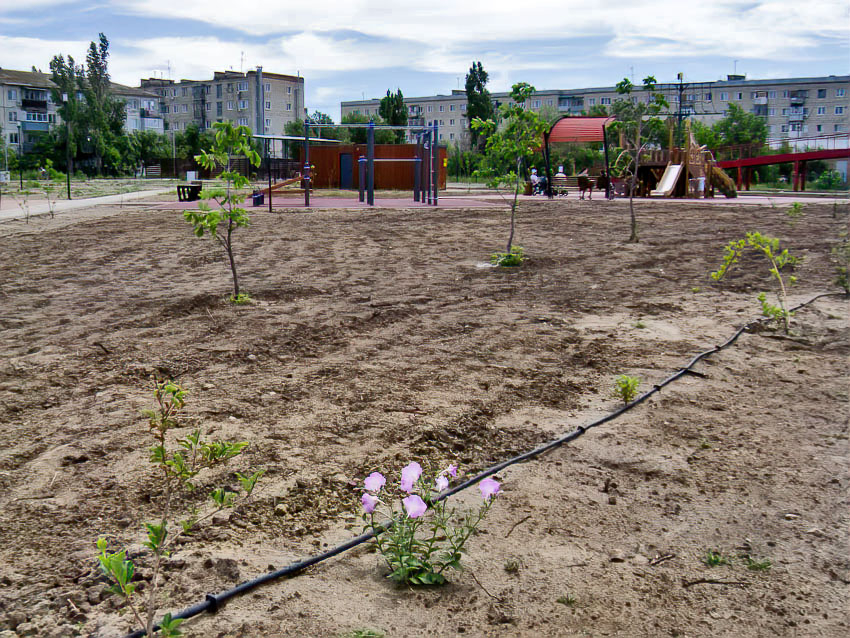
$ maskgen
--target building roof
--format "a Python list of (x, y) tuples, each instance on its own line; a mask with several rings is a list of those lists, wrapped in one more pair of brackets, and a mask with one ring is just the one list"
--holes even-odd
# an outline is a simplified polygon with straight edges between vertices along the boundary
[(124, 97), (139, 97), (153, 99), (157, 99), (160, 97), (156, 93), (142, 88), (132, 87), (112, 82), (110, 84), (112, 92), (116, 95)]
[(604, 140), (604, 127), (616, 119), (613, 117), (563, 117), (554, 124), (547, 135), (548, 142), (552, 143), (559, 142), (598, 142)]
[(48, 74), (37, 72), (18, 71), (0, 68), (0, 84), (15, 85), (43, 89), (52, 89), (57, 88), (56, 84), (52, 82)]

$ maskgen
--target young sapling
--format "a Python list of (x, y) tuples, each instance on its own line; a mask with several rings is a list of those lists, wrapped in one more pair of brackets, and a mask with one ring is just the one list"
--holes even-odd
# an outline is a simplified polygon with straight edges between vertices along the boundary
[(739, 261), (743, 253), (748, 249), (762, 253), (768, 260), (770, 265), (769, 272), (777, 280), (779, 287), (778, 299), (779, 305), (773, 305), (767, 301), (766, 293), (762, 292), (758, 296), (764, 316), (782, 321), (786, 334), (789, 330), (791, 313), (788, 309), (787, 300), (787, 287), (796, 282), (796, 277), (792, 275), (788, 277), (787, 286), (782, 271), (786, 266), (794, 266), (801, 260), (791, 255), (786, 248), (780, 251), (779, 240), (762, 234), (757, 231), (747, 232), (744, 238), (730, 242), (725, 248), (725, 253), (721, 267), (710, 275), (713, 280), (720, 281)]
[(615, 385), (614, 391), (616, 396), (621, 399), (627, 404), (633, 400), (636, 396), (640, 381), (639, 377), (633, 377), (624, 374), (616, 377), (614, 381)]
[[(151, 637), (158, 631), (160, 636), (168, 637), (181, 635), (178, 627), (182, 621), (167, 614), (156, 625), (154, 620), (159, 605), (158, 594), (163, 561), (170, 553), (170, 549), (179, 538), (190, 533), (197, 524), (226, 508), (233, 507), (239, 497), (249, 498), (265, 470), (237, 475), (243, 494), (224, 488), (215, 488), (209, 493), (214, 506), (204, 516), (194, 507), (185, 519), (174, 522), (174, 501), (180, 490), (193, 491), (196, 487), (194, 480), (201, 472), (226, 463), (241, 454), (247, 446), (248, 442), (210, 441), (203, 439), (201, 431), (197, 430), (176, 441), (176, 446), (169, 444), (171, 430), (179, 427), (178, 417), (185, 404), (186, 391), (171, 381), (157, 382), (153, 393), (157, 403), (156, 409), (144, 411), (155, 444), (150, 448), (150, 461), (156, 470), (159, 480), (159, 511), (156, 522), (145, 524), (147, 539), (143, 544), (153, 555), (152, 575), (143, 600), (138, 601), (134, 582), (135, 566), (127, 557), (125, 549), (110, 553), (107, 540), (102, 537), (97, 541), (99, 567), (111, 584), (108, 590), (124, 599), (137, 624)], [(175, 523), (180, 527), (174, 532)]]

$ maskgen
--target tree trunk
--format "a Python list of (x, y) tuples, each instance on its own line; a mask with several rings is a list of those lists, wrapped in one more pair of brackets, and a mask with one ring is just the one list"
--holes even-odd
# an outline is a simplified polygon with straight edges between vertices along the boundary
[(521, 161), (518, 157), (517, 164), (515, 192), (511, 208), (511, 216), (510, 231), (506, 251), (507, 256), (511, 254), (512, 245), (515, 229), (515, 216), (517, 205), (520, 182), (520, 163)]
[(639, 243), (636, 218), (633, 202), (634, 193), (638, 180), (639, 160), (642, 147), (640, 143), (641, 128), (638, 124), (637, 145), (637, 149), (635, 154), (634, 171), (629, 196), (630, 218), (630, 223), (631, 231), (629, 239), (629, 243)]

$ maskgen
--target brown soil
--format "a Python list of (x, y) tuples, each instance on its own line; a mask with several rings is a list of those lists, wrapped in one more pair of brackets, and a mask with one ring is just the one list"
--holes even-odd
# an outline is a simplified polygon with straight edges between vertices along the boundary
[[(619, 202), (525, 203), (517, 237), (531, 259), (518, 271), (480, 267), (507, 236), (504, 210), (438, 210), (256, 214), (236, 241), (243, 286), (256, 301), (247, 307), (229, 306), (229, 272), (216, 245), (196, 238), (176, 213), (135, 209), (107, 217), (2, 225), (0, 410), (0, 631), (1, 636), (119, 636), (132, 625), (100, 583), (94, 559), (98, 535), (139, 554), (142, 522), (151, 520), (160, 494), (146, 455), (150, 440), (140, 410), (152, 406), (151, 376), (172, 376), (191, 391), (184, 431), (199, 425), (214, 436), (250, 440), (251, 446), (235, 467), (268, 469), (254, 502), (207, 524), (168, 559), (163, 610), (180, 610), (224, 589), (358, 534), (358, 484), (373, 469), (393, 473), (409, 461), (458, 464), (469, 474), (615, 410), (611, 379), (622, 372), (640, 376), (648, 389), (758, 313), (757, 292), (773, 289), (764, 261), (749, 256), (722, 286), (708, 280), (726, 242), (753, 228), (778, 237), (803, 260), (791, 298), (796, 302), (834, 288), (829, 252), (847, 223), (847, 212), (812, 204), (793, 226), (780, 210), (747, 206), (641, 204), (642, 243), (628, 245), (628, 210)], [(770, 328), (743, 335), (735, 347), (716, 354), (648, 402), (566, 446), (499, 474), (504, 492), (470, 545), (465, 569), (443, 588), (412, 590), (391, 584), (377, 554), (360, 547), (296, 577), (264, 586), (184, 625), (187, 635), (218, 637), (338, 636), (369, 628), (389, 636), (845, 636), (849, 634), (848, 451), (848, 301), (830, 296), (796, 314), (791, 336)], [(710, 549), (724, 553), (732, 564), (710, 567), (701, 561)], [(229, 474), (202, 476), (196, 499)], [(772, 561), (770, 570), (748, 570), (744, 556)], [(142, 579), (150, 562), (143, 552), (137, 560)], [(457, 499), (474, 505), (477, 489)]]

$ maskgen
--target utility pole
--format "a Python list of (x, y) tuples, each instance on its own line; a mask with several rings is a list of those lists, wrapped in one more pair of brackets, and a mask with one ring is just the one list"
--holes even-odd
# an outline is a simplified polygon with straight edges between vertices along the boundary
[(62, 93), (62, 98), (65, 109), (66, 135), (66, 175), (67, 197), (68, 201), (72, 199), (71, 195), (70, 178), (72, 170), (71, 161), (71, 126), (68, 101), (69, 95), (66, 93)]

